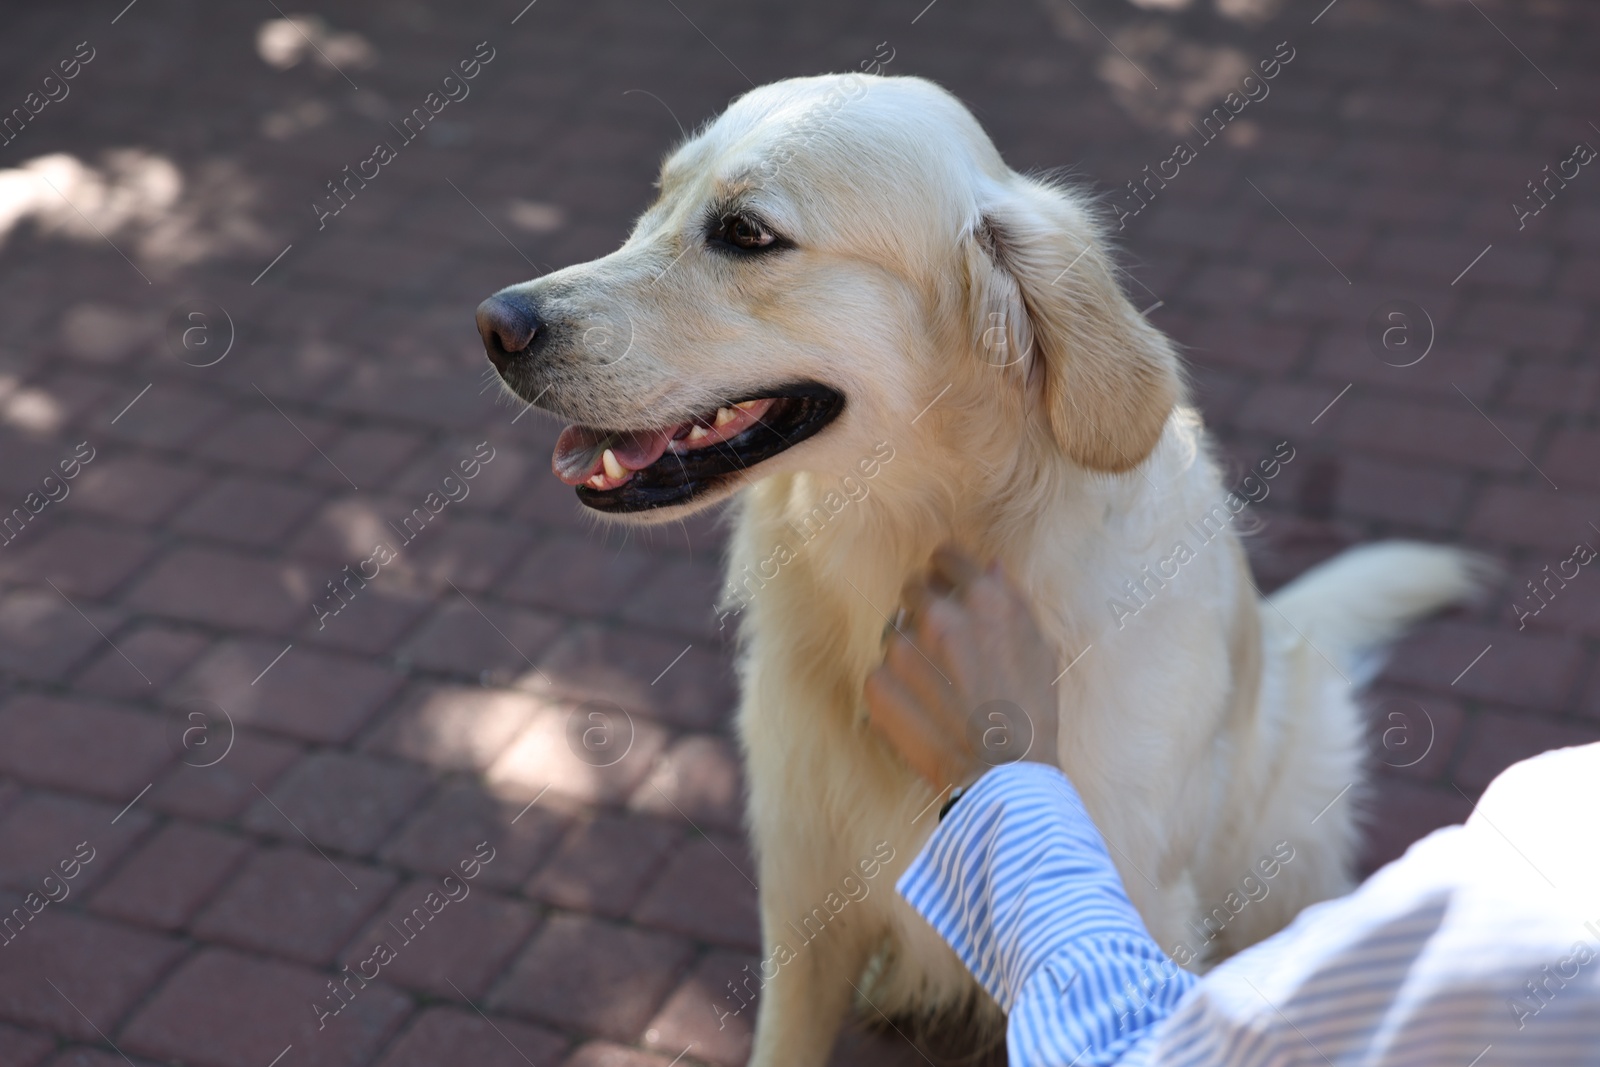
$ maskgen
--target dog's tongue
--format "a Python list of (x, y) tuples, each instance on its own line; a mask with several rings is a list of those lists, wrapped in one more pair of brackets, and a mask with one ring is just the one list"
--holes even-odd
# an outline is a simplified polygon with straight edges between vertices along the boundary
[(584, 483), (602, 471), (602, 455), (609, 448), (618, 462), (630, 471), (643, 469), (651, 465), (663, 455), (671, 441), (676, 428), (643, 431), (611, 432), (575, 425), (562, 430), (553, 452), (551, 469), (562, 482), (576, 486)]

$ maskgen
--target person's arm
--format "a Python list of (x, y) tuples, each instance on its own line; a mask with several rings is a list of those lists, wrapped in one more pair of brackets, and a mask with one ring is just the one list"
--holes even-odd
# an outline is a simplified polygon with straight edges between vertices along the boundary
[(1008, 1059), (1012, 1067), (1087, 1067), (1117, 1063), (1173, 1010), (1197, 979), (1163, 955), (1131, 905), (1104, 843), (1070, 781), (1053, 766), (1021, 761), (988, 771), (959, 799), (897, 884), (898, 891), (939, 933), (1008, 1016)]
[(885, 665), (868, 680), (866, 694), (871, 723), (937, 791), (974, 783), (951, 808), (898, 884), (903, 897), (936, 929), (1008, 1015), (1008, 1047), (1013, 1067), (1082, 1067), (1115, 1063), (1173, 1008), (1195, 980), (1161, 953), (1130, 903), (1106, 846), (1071, 782), (1056, 768), (1057, 715), (1054, 659), (1020, 595), (995, 567), (986, 570), (958, 551), (942, 549), (934, 554), (930, 573), (907, 584), (901, 595), (905, 608), (889, 639)]

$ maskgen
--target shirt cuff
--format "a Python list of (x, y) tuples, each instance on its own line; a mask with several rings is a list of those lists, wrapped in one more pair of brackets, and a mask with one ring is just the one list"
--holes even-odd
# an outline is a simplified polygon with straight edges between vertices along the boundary
[(1011, 1019), (1007, 1028), (1013, 1064), (1049, 1062), (1065, 1049), (1063, 1062), (1112, 1063), (1171, 1010), (1196, 980), (1160, 952), (1128, 898), (1106, 846), (1071, 782), (1056, 767), (1021, 761), (990, 770), (955, 805), (896, 884), (899, 892), (935, 929)]

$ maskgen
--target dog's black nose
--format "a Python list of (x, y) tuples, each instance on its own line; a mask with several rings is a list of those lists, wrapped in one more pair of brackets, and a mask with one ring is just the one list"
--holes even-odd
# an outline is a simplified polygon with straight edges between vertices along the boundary
[(504, 372), (512, 361), (526, 352), (542, 326), (537, 314), (528, 301), (513, 295), (497, 294), (482, 302), (476, 310), (476, 322), (489, 360), (499, 371)]

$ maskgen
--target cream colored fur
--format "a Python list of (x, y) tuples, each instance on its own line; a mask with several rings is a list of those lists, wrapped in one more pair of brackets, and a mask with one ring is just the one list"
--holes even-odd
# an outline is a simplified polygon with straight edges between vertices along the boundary
[[(901, 584), (947, 538), (1004, 563), (1028, 593), (1068, 672), (1059, 680), (1060, 759), (1107, 838), (1134, 903), (1163, 948), (1199, 940), (1191, 929), (1285, 840), (1295, 849), (1262, 899), (1243, 908), (1206, 950), (1215, 958), (1280, 929), (1301, 907), (1345, 890), (1356, 837), (1353, 815), (1362, 780), (1363, 726), (1349, 681), (1364, 650), (1471, 587), (1469, 563), (1446, 550), (1410, 547), (1426, 575), (1384, 556), (1304, 581), (1263, 605), (1231, 527), (1204, 546), (1134, 617), (1118, 620), (1107, 605), (1228, 495), (1168, 343), (1122, 296), (1101, 228), (1081, 192), (1014, 174), (956, 99), (921, 79), (845, 76), (790, 80), (751, 91), (665, 162), (661, 195), (618, 252), (520, 286), (571, 341), (553, 360), (546, 403), (574, 419), (615, 427), (664, 425), (766, 385), (812, 378), (842, 391), (849, 403), (835, 424), (695, 506), (736, 493), (729, 575), (766, 567), (739, 611), (743, 694), (739, 715), (768, 954), (781, 939), (795, 951), (764, 987), (753, 1064), (822, 1065), (852, 1000), (868, 1016), (925, 1017), (976, 1003), (980, 1029), (999, 1020), (953, 955), (890, 886), (932, 827), (934, 793), (863, 727), (861, 691)], [(730, 198), (753, 205), (797, 247), (745, 263), (700, 248), (707, 206)], [(896, 855), (869, 892), (802, 947), (791, 930), (886, 840)], [(850, 474), (867, 491), (802, 543), (794, 532)], [(886, 442), (893, 457), (864, 479), (858, 464)], [(779, 566), (769, 562), (782, 544), (795, 549)], [(639, 518), (673, 519), (684, 507)]]

